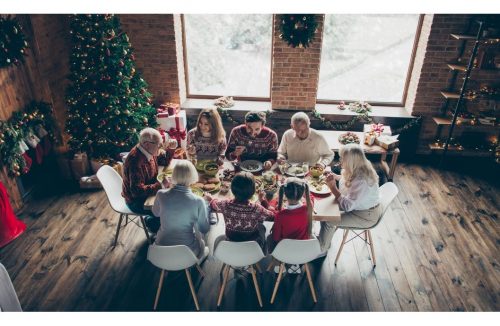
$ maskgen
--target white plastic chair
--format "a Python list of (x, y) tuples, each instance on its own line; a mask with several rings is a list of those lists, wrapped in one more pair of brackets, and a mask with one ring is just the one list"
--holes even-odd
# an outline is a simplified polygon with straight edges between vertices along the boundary
[(300, 240), (286, 239), (282, 239), (277, 245), (271, 255), (275, 259), (280, 262), (280, 268), (271, 299), (271, 304), (273, 304), (279, 285), (283, 275), (286, 264), (304, 265), (308, 281), (314, 303), (317, 303), (317, 299), (308, 263), (317, 258), (321, 251), (320, 245), (317, 239)]
[(223, 270), (223, 282), (219, 294), (217, 304), (218, 308), (220, 306), (226, 285), (228, 281), (228, 276), (230, 268), (240, 268), (249, 267), (249, 271), (251, 272), (259, 304), (262, 308), (262, 299), (254, 267), (260, 270), (257, 263), (265, 257), (260, 246), (256, 241), (238, 242), (223, 240), (217, 246), (214, 253), (215, 257), (224, 263)]
[(96, 174), (106, 193), (109, 203), (113, 210), (120, 214), (119, 221), (115, 236), (113, 247), (115, 248), (124, 216), (125, 218), (125, 223), (124, 227), (128, 224), (129, 216), (139, 217), (147, 239), (150, 244), (151, 241), (144, 220), (144, 216), (138, 214), (130, 210), (121, 194), (123, 181), (121, 176), (111, 167), (107, 165), (103, 165), (97, 172)]
[(184, 270), (187, 278), (193, 299), (197, 310), (200, 310), (199, 305), (189, 269), (194, 265), (196, 266), (201, 276), (204, 277), (205, 275), (199, 265), (201, 262), (194, 254), (190, 248), (184, 245), (168, 246), (159, 246), (154, 244), (149, 246), (147, 258), (151, 263), (162, 270), (160, 277), (154, 304), (154, 310), (156, 310), (160, 295), (163, 282), (165, 275), (165, 271), (175, 271)]
[[(343, 248), (346, 243), (358, 237), (370, 246), (371, 255), (373, 263), (373, 268), (376, 268), (376, 263), (373, 242), (370, 230), (374, 228), (379, 224), (388, 208), (391, 203), (398, 194), (398, 189), (396, 185), (392, 182), (388, 182), (379, 187), (380, 201), (379, 205), (382, 205), (382, 213), (376, 222), (372, 226), (364, 227), (345, 227), (339, 226), (339, 228), (344, 230), (342, 242), (336, 257), (335, 262), (335, 267)], [(348, 235), (351, 230), (355, 235), (352, 239), (347, 240)], [(364, 238), (361, 237), (361, 234), (364, 234)], [(363, 231), (360, 233), (355, 231)]]
[(4, 266), (0, 262), (0, 312), (4, 311), (7, 312), (21, 312), (22, 310), (16, 293), (9, 275), (7, 271)]

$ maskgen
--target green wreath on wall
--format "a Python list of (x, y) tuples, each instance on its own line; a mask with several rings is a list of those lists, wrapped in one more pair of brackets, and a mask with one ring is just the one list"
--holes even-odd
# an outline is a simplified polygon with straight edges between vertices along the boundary
[(0, 18), (0, 68), (6, 67), (15, 64), (17, 65), (24, 61), (24, 56), (27, 55), (27, 51), (28, 43), (19, 23), (13, 18), (8, 17), (6, 18)]
[(281, 33), (279, 37), (288, 43), (289, 46), (302, 48), (303, 47), (307, 48), (312, 41), (316, 32), (317, 26), (316, 18), (314, 14), (284, 14), (280, 16), (280, 29)]

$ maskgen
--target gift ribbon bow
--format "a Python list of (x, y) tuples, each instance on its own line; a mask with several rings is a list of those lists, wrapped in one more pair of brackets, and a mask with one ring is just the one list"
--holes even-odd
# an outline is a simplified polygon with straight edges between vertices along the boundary
[(172, 138), (176, 139), (179, 143), (179, 146), (181, 141), (181, 140), (186, 139), (186, 131), (184, 130), (180, 130), (175, 128), (171, 128), (168, 132), (167, 130), (168, 135)]
[(181, 130), (180, 121), (180, 119), (178, 115), (176, 113), (175, 119), (176, 127), (174, 128), (172, 128), (168, 131), (167, 132), (170, 137), (176, 139), (180, 147), (181, 140), (186, 139), (186, 131), (185, 129)]
[(379, 135), (383, 132), (384, 128), (384, 125), (382, 123), (379, 123), (375, 124), (371, 124), (371, 132), (374, 132), (378, 134)]

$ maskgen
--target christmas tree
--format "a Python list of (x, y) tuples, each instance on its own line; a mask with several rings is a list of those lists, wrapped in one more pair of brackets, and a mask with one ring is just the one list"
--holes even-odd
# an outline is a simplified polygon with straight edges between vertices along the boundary
[(120, 152), (128, 151), (138, 140), (138, 134), (143, 127), (156, 127), (156, 111), (151, 104), (152, 95), (147, 91), (147, 84), (135, 68), (135, 59), (128, 36), (121, 30), (118, 17), (111, 15), (73, 15), (71, 19), (71, 32), (73, 43), (73, 47), (70, 59), (70, 79), (71, 83), (67, 90), (67, 102), (69, 109), (66, 130), (70, 136), (69, 145), (74, 151), (85, 151), (95, 158), (110, 157), (115, 159)]

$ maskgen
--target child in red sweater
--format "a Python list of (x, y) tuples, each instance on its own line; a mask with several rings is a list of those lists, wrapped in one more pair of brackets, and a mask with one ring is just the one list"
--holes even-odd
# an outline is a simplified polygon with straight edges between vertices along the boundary
[(223, 200), (217, 199), (212, 199), (210, 195), (205, 195), (205, 199), (209, 201), (211, 209), (224, 215), (225, 227), (225, 235), (219, 237), (215, 240), (214, 249), (216, 248), (219, 242), (226, 239), (230, 241), (240, 242), (243, 241), (257, 241), (262, 248), (265, 249), (265, 236), (266, 230), (263, 224), (264, 220), (272, 221), (274, 217), (274, 212), (267, 209), (257, 203), (249, 202), (255, 193), (255, 181), (253, 175), (248, 172), (239, 172), (233, 179), (231, 183), (231, 191), (235, 198)]
[[(308, 184), (304, 181), (297, 178), (293, 177), (287, 179), (285, 183), (280, 187), (277, 211), (275, 217), (271, 235), (268, 238), (268, 247), (272, 250), (281, 239), (295, 239), (299, 240), (311, 238), (313, 205), (309, 190)], [(285, 196), (287, 200), (287, 206), (283, 209), (283, 197)], [(305, 206), (301, 199), (305, 196)]]

